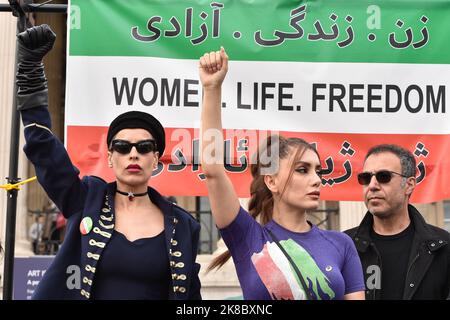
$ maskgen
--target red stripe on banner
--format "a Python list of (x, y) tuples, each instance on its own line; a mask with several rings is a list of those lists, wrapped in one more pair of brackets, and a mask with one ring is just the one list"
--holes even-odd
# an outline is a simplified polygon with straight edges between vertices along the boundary
[[(279, 132), (286, 137), (299, 137), (316, 144), (321, 157), (323, 167), (328, 170), (330, 174), (324, 175), (321, 196), (323, 200), (362, 201), (362, 187), (357, 183), (356, 174), (361, 171), (364, 157), (369, 148), (377, 144), (388, 143), (399, 144), (414, 153), (418, 166), (418, 184), (412, 196), (412, 202), (425, 203), (450, 198), (450, 164), (447, 153), (450, 148), (450, 135), (422, 135), (322, 133)], [(207, 195), (206, 186), (202, 179), (201, 168), (198, 164), (198, 130), (166, 128), (166, 150), (161, 160), (163, 166), (161, 172), (151, 178), (150, 184), (164, 195), (185, 196), (194, 196)], [(107, 166), (106, 127), (86, 126), (67, 126), (67, 148), (74, 165), (81, 171), (80, 175), (97, 175), (108, 181), (115, 180), (112, 170)], [(251, 178), (249, 166), (241, 165), (236, 159), (249, 161), (257, 145), (267, 136), (267, 132), (259, 131), (225, 130), (224, 135), (235, 163), (226, 167), (237, 193), (241, 197), (248, 197)]]

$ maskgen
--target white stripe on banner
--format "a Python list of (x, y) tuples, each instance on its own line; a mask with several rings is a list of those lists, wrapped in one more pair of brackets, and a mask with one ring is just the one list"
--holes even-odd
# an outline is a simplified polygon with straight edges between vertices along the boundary
[[(416, 64), (346, 63), (261, 62), (254, 61), (231, 61), (228, 74), (224, 84), (223, 97), (226, 106), (223, 110), (223, 128), (233, 128), (306, 132), (341, 133), (431, 134), (450, 134), (450, 118), (447, 105), (450, 65)], [(66, 125), (107, 126), (118, 114), (131, 110), (146, 111), (156, 116), (165, 127), (182, 128), (198, 128), (200, 121), (201, 87), (198, 78), (198, 62), (194, 60), (182, 60), (146, 57), (72, 57), (68, 57), (68, 74), (66, 112)]]

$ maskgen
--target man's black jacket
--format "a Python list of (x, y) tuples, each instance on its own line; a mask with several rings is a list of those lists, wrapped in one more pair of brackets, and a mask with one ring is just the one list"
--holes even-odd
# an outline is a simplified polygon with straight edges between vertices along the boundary
[[(450, 234), (446, 231), (426, 223), (424, 219), (417, 209), (413, 206), (409, 204), (408, 209), (410, 218), (414, 226), (415, 231), (408, 264), (403, 296), (403, 300), (432, 299), (449, 299), (450, 289)], [(362, 263), (366, 286), (366, 299), (380, 299), (380, 290), (379, 285), (373, 285), (376, 283), (381, 284), (381, 278), (375, 280), (375, 272), (379, 266), (382, 275), (382, 263), (380, 255), (370, 236), (370, 232), (373, 226), (373, 217), (371, 213), (367, 212), (361, 223), (358, 227), (344, 231), (353, 239)]]

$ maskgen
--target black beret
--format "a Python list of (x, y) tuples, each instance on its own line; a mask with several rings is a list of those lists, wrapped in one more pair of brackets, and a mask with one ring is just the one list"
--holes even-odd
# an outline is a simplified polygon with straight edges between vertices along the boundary
[(125, 129), (145, 129), (152, 135), (156, 142), (160, 158), (162, 156), (165, 148), (165, 132), (163, 127), (159, 121), (154, 117), (148, 113), (137, 111), (129, 111), (118, 116), (112, 121), (109, 127), (107, 135), (107, 144), (109, 148), (113, 138), (120, 130)]

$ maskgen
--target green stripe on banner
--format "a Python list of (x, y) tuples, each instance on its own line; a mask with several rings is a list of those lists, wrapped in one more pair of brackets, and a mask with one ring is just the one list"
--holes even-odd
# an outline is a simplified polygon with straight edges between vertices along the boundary
[[(450, 63), (449, 47), (450, 1), (436, 0), (318, 0), (314, 1), (274, 0), (207, 1), (153, 0), (72, 0), (70, 22), (70, 55), (83, 56), (144, 56), (189, 59), (196, 59), (206, 51), (217, 50), (222, 44), (234, 60), (329, 62), (439, 63)], [(135, 38), (131, 35), (135, 29)]]

